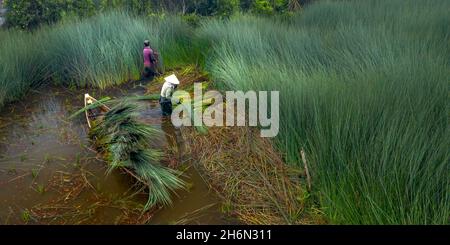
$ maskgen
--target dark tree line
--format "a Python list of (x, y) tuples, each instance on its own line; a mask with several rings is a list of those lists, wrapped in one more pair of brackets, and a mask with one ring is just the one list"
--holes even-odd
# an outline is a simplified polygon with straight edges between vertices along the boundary
[(121, 9), (137, 15), (148, 15), (161, 12), (180, 13), (186, 15), (197, 16), (209, 16), (228, 17), (237, 11), (248, 12), (264, 15), (269, 15), (280, 14), (299, 10), (305, 4), (312, 0), (4, 0), (4, 7), (8, 9), (6, 19), (8, 27), (16, 27), (24, 29), (33, 29), (43, 24), (52, 24), (66, 17), (88, 17), (104, 11), (115, 9)]

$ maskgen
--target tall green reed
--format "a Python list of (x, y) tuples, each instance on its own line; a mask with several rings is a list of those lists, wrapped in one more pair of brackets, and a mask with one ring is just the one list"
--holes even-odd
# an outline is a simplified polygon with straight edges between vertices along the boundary
[(21, 98), (29, 88), (44, 82), (51, 82), (68, 86), (95, 87), (104, 88), (120, 84), (132, 80), (139, 80), (143, 67), (142, 49), (144, 40), (149, 39), (152, 47), (160, 53), (162, 69), (178, 66), (198, 61), (200, 52), (190, 41), (193, 30), (177, 16), (134, 17), (124, 12), (111, 12), (80, 20), (74, 19), (51, 26), (44, 27), (32, 33), (25, 33), (11, 30), (0, 32), (0, 50), (2, 54), (0, 58), (1, 69), (0, 76), (0, 83), (4, 89), (0, 92), (0, 103), (2, 103)]
[(161, 61), (168, 67), (175, 66), (188, 61), (185, 55), (186, 51), (185, 41), (188, 37), (190, 29), (177, 16), (155, 17), (147, 19), (132, 17), (125, 13), (115, 12), (109, 14), (97, 16), (90, 19), (64, 24), (52, 29), (49, 38), (54, 54), (52, 62), (56, 80), (68, 83), (74, 83), (81, 86), (88, 85), (103, 88), (122, 83), (128, 80), (138, 80), (142, 71), (142, 56), (143, 40), (149, 39), (152, 47), (162, 54)]
[(450, 7), (448, 1), (373, 1), (319, 2), (306, 9), (287, 24), (249, 16), (239, 16), (229, 22), (214, 20), (204, 23), (200, 32), (200, 37), (210, 41), (214, 48), (214, 55), (208, 68), (214, 78), (225, 88), (248, 90), (280, 90), (280, 134), (274, 141), (286, 155), (286, 160), (293, 165), (301, 165), (299, 151), (304, 148), (313, 173), (313, 192), (331, 222), (358, 224), (448, 224), (450, 215), (449, 172), (448, 95), (450, 50), (448, 43), (450, 32), (447, 13)]
[(5, 103), (7, 103), (19, 98), (23, 97), (32, 86), (36, 86), (48, 80), (50, 73), (48, 66), (42, 62), (43, 52), (39, 41), (43, 39), (41, 35), (31, 36), (33, 35), (23, 32), (5, 31), (0, 31), (0, 107)]

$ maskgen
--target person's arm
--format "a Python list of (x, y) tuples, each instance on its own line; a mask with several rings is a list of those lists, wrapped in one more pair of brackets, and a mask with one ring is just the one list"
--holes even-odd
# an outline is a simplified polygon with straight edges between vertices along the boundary
[(151, 50), (149, 56), (150, 54), (150, 60), (153, 65), (154, 63), (155, 65), (156, 61), (155, 55), (153, 50)]
[(165, 82), (162, 87), (160, 95), (165, 98), (166, 94), (167, 82)]

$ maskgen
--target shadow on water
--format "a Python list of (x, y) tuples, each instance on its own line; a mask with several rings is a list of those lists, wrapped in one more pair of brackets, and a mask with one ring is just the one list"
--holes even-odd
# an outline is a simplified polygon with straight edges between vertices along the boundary
[[(85, 119), (81, 116), (72, 120), (67, 119), (71, 114), (83, 106), (83, 97), (85, 92), (89, 92), (92, 96), (99, 98), (106, 96), (117, 97), (128, 95), (142, 95), (146, 85), (138, 82), (106, 91), (81, 90), (75, 91), (57, 87), (52, 87), (30, 92), (28, 96), (21, 101), (5, 106), (0, 116), (0, 224), (7, 224), (133, 224), (137, 223), (156, 224), (223, 224), (228, 222), (220, 210), (220, 200), (208, 187), (195, 169), (188, 167), (185, 173), (189, 187), (187, 191), (178, 191), (171, 207), (163, 208), (154, 214), (142, 215), (141, 209), (146, 200), (146, 194), (135, 194), (137, 190), (133, 179), (120, 171), (115, 171), (109, 175), (105, 175), (106, 163), (90, 147)], [(141, 116), (147, 121), (164, 132), (161, 138), (155, 140), (160, 147), (176, 147), (179, 155), (170, 157), (183, 158), (183, 141), (178, 129), (175, 129), (169, 120), (162, 118), (158, 102), (141, 102), (144, 109)]]

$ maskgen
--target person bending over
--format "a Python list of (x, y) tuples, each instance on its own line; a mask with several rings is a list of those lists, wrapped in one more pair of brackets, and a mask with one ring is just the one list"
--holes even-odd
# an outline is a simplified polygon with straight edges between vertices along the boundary
[(165, 78), (165, 82), (162, 87), (160, 97), (160, 102), (159, 100), (161, 107), (163, 116), (170, 116), (172, 113), (172, 97), (177, 87), (180, 83), (179, 79), (174, 75), (172, 75)]

